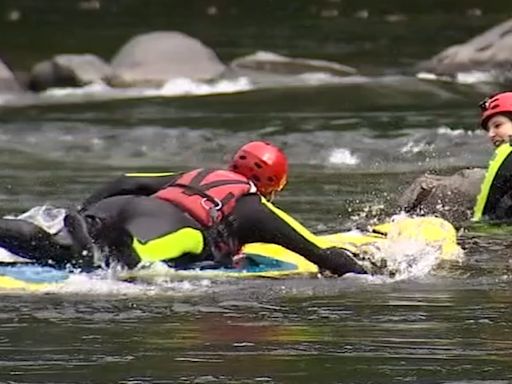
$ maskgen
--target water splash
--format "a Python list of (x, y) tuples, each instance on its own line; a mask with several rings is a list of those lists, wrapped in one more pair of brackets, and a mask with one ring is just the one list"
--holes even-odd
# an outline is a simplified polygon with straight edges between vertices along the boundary
[(433, 150), (433, 145), (429, 144), (424, 141), (419, 143), (416, 143), (412, 141), (409, 141), (405, 146), (400, 149), (400, 153), (405, 154), (415, 154), (419, 153)]
[(360, 163), (360, 159), (356, 155), (352, 154), (350, 150), (345, 148), (339, 148), (332, 150), (327, 161), (331, 164), (346, 165), (356, 165)]
[(436, 129), (436, 133), (440, 135), (446, 135), (451, 137), (464, 136), (482, 135), (483, 134), (479, 131), (469, 131), (462, 129), (451, 129), (450, 127), (446, 126), (441, 126)]
[[(398, 215), (393, 217), (390, 223), (386, 241), (360, 246), (361, 257), (370, 260), (377, 265), (385, 265), (385, 272), (394, 280), (399, 280), (422, 277), (431, 273), (444, 261), (461, 262), (464, 255), (462, 250), (456, 243), (456, 233), (451, 224), (443, 220), (435, 218), (424, 218), (420, 221), (410, 222), (419, 219), (403, 215)], [(416, 224), (411, 227), (411, 223)]]

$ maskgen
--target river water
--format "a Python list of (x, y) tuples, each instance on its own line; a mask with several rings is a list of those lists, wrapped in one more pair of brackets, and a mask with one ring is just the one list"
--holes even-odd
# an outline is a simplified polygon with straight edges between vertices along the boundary
[[(414, 178), (428, 170), (442, 174), (466, 167), (485, 166), (492, 150), (477, 127), (477, 102), (487, 93), (501, 89), (493, 84), (435, 82), (415, 79), (412, 65), (450, 45), (461, 42), (507, 18), (508, 2), (498, 0), (481, 6), (478, 1), (429, 2), (429, 6), (399, 1), (309, 1), (280, 2), (218, 1), (205, 2), (67, 1), (3, 1), (1, 3), (0, 40), (2, 56), (15, 68), (27, 71), (34, 62), (64, 52), (91, 52), (109, 59), (121, 44), (136, 33), (161, 29), (177, 29), (195, 36), (214, 49), (225, 63), (239, 56), (264, 50), (286, 55), (331, 60), (359, 68), (360, 75), (343, 79), (316, 73), (278, 78), (273, 87), (242, 78), (206, 87), (190, 82), (168, 84), (166, 89), (118, 93), (108, 89), (52, 90), (40, 96), (4, 97), (0, 103), (1, 214), (18, 213), (40, 203), (72, 206), (102, 183), (123, 172), (179, 170), (197, 166), (222, 166), (239, 145), (254, 138), (273, 140), (288, 152), (292, 166), (289, 185), (277, 203), (317, 233), (349, 229), (362, 222), (377, 222), (396, 213), (395, 199)], [(509, 251), (509, 238), (461, 235), (466, 258), (461, 265), (404, 279), (364, 278), (227, 281), (167, 281), (151, 285), (125, 283), (77, 274), (66, 287), (37, 294), (2, 294), (0, 320), (0, 382), (13, 383), (451, 383), (504, 383), (512, 381), (512, 324)]]

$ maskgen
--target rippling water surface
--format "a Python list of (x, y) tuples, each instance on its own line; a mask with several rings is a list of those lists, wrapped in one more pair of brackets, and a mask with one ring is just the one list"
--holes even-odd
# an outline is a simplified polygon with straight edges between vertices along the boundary
[(424, 281), (369, 285), (351, 282), (323, 281), (250, 282), (244, 287), (217, 289), (213, 286), (196, 296), (188, 297), (174, 293), (125, 297), (84, 296), (71, 298), (62, 295), (45, 297), (4, 297), (0, 346), (4, 352), (0, 361), (3, 379), (12, 382), (173, 382), (188, 383), (215, 382), (222, 383), (269, 382), (283, 383), (336, 382), (488, 382), (507, 382), (510, 378), (510, 290), (508, 282), (497, 279), (469, 283), (463, 279), (431, 278)]
[[(492, 150), (477, 127), (477, 102), (496, 85), (440, 83), (416, 79), (410, 66), (452, 44), (465, 40), (507, 17), (508, 3), (434, 2), (430, 8), (398, 2), (263, 2), (256, 8), (249, 2), (214, 1), (173, 8), (176, 3), (96, 2), (37, 2), (28, 0), (1, 4), (4, 18), (0, 25), (0, 42), (7, 61), (22, 70), (56, 53), (87, 50), (107, 58), (132, 34), (158, 29), (180, 29), (205, 41), (226, 61), (263, 49), (286, 55), (333, 60), (359, 68), (362, 74), (344, 79), (315, 74), (277, 79), (275, 84), (247, 82), (244, 78), (210, 88), (199, 97), (196, 84), (179, 84), (181, 95), (173, 88), (124, 92), (101, 89), (51, 90), (44, 95), (0, 99), (1, 214), (17, 213), (43, 202), (65, 207), (76, 203), (102, 183), (123, 172), (180, 170), (198, 166), (222, 166), (239, 144), (255, 138), (270, 139), (286, 149), (292, 164), (289, 186), (278, 203), (317, 233), (353, 228), (356, 224), (379, 221), (396, 213), (395, 200), (416, 176), (427, 171), (446, 173), (469, 166), (485, 166)], [(164, 281), (152, 285), (121, 283), (101, 277), (77, 275), (67, 286), (37, 294), (2, 294), (0, 321), (0, 381), (12, 383), (390, 383), (511, 383), (512, 333), (509, 238), (462, 234), (461, 242), (467, 253), (463, 263), (403, 280), (364, 278), (227, 281)], [(15, 10), (21, 14), (18, 21), (11, 20)]]

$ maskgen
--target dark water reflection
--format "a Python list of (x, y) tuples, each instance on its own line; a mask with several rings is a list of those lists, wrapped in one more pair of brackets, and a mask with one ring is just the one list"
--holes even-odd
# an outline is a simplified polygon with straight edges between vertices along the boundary
[(2, 351), (0, 380), (16, 383), (49, 382), (141, 382), (198, 383), (207, 382), (230, 383), (261, 382), (289, 383), (388, 382), (474, 382), (480, 380), (512, 380), (510, 368), (512, 350), (511, 315), (508, 309), (512, 301), (507, 283), (495, 285), (491, 290), (484, 287), (468, 287), (461, 281), (436, 281), (429, 282), (406, 282), (354, 290), (325, 297), (284, 295), (263, 301), (227, 300), (215, 297), (183, 300), (159, 298), (110, 300), (85, 298), (76, 300), (53, 297), (28, 298), (4, 297), (0, 345)]

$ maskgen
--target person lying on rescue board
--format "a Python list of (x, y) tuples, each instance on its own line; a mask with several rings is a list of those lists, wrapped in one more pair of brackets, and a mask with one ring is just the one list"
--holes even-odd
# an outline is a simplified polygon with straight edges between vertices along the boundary
[(198, 262), (211, 262), (229, 266), (244, 244), (259, 242), (278, 244), (304, 257), (326, 271), (339, 276), (349, 273), (364, 274), (368, 272), (349, 249), (338, 247), (323, 248), (319, 239), (296, 220), (272, 204), (273, 197), (286, 186), (288, 175), (288, 160), (282, 150), (268, 142), (254, 141), (243, 146), (237, 151), (227, 169), (198, 169), (181, 173), (141, 174), (127, 174), (101, 188), (86, 199), (79, 210), (68, 212), (64, 220), (64, 236), (52, 235), (34, 224), (20, 220), (0, 219), (0, 246), (15, 254), (46, 264), (63, 266), (69, 263), (86, 268), (93, 267), (94, 250), (99, 248), (107, 257), (107, 264), (118, 263), (128, 268), (136, 268), (140, 263), (164, 262), (175, 268), (185, 268)]

